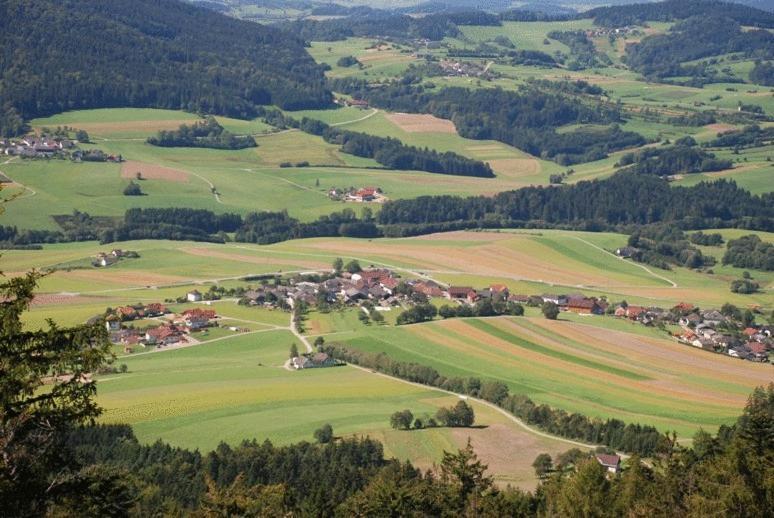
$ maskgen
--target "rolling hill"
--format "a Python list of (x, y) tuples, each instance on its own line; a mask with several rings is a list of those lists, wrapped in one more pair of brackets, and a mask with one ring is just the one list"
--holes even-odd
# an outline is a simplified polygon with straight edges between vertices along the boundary
[(332, 98), (324, 85), (323, 71), (306, 52), (302, 42), (275, 29), (230, 18), (206, 9), (174, 0), (122, 2), (118, 0), (99, 1), (5, 0), (0, 3), (0, 95), (4, 101), (0, 113), (0, 134), (11, 135), (23, 130), (23, 120), (72, 109), (121, 106), (173, 108), (240, 117), (255, 117), (257, 105), (272, 104), (288, 109), (324, 107)]

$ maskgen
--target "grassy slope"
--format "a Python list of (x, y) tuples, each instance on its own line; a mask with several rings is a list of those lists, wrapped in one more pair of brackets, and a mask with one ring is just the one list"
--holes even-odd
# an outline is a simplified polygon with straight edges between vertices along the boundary
[[(409, 460), (425, 469), (441, 459), (443, 451), (462, 447), (468, 435), (483, 448), (480, 453), (491, 465), (498, 481), (530, 487), (535, 484), (530, 462), (539, 451), (560, 452), (565, 445), (556, 441), (536, 437), (521, 431), (503, 416), (483, 406), (474, 405), (482, 429), (468, 430), (435, 429), (418, 432), (397, 432), (389, 428), (388, 417), (396, 410), (410, 408), (416, 416), (433, 415), (439, 407), (453, 404), (455, 398), (348, 367), (288, 373), (282, 366), (294, 336), (284, 330), (243, 336), (210, 344), (160, 353), (139, 355), (121, 360), (129, 366), (128, 374), (107, 376), (99, 382), (99, 403), (105, 407), (104, 422), (129, 422), (141, 440), (149, 442), (161, 439), (173, 445), (208, 450), (223, 441), (236, 445), (244, 439), (270, 440), (278, 445), (311, 439), (313, 431), (325, 423), (331, 423), (337, 436), (369, 435), (383, 441), (386, 455)], [(497, 465), (498, 459), (487, 453), (485, 442), (492, 435), (521, 444), (524, 448), (518, 456), (509, 455), (509, 465)]]

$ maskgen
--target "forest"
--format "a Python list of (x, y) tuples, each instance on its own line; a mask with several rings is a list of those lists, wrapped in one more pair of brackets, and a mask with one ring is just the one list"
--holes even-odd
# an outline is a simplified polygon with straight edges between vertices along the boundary
[(730, 264), (739, 268), (747, 268), (768, 271), (774, 271), (774, 245), (763, 242), (757, 235), (748, 235), (734, 240), (730, 240), (727, 244), (727, 250), (722, 259), (723, 264)]
[(183, 124), (176, 131), (159, 131), (157, 136), (148, 138), (147, 142), (152, 145), (163, 147), (193, 147), (236, 150), (251, 147), (256, 147), (255, 139), (249, 135), (235, 135), (227, 131), (218, 123), (214, 117), (210, 116), (203, 121), (194, 123), (190, 125)]
[[(535, 85), (527, 85), (517, 92), (494, 89), (469, 90), (461, 87), (449, 87), (437, 92), (426, 91), (421, 85), (404, 84), (399, 82), (379, 88), (370, 88), (366, 82), (355, 80), (341, 80), (333, 82), (333, 88), (367, 100), (373, 105), (393, 111), (416, 113), (430, 113), (438, 117), (452, 120), (461, 136), (477, 140), (492, 139), (511, 145), (528, 153), (566, 165), (598, 160), (606, 157), (609, 152), (645, 144), (645, 139), (639, 134), (621, 129), (616, 123), (623, 122), (617, 109), (583, 95), (572, 97), (555, 95)], [(591, 124), (613, 124), (605, 129), (580, 129), (563, 133), (555, 132), (558, 127), (571, 124)]]
[(256, 117), (256, 106), (272, 104), (288, 109), (320, 108), (331, 105), (332, 97), (325, 85), (323, 70), (307, 53), (301, 40), (273, 28), (235, 19), (177, 0), (139, 0), (131, 2), (116, 0), (4, 0), (0, 20), (0, 100), (0, 135), (11, 136), (24, 131), (24, 120), (70, 110), (107, 107), (146, 107), (176, 109), (242, 118)]
[(671, 187), (668, 182), (652, 175), (635, 175), (622, 172), (604, 180), (585, 181), (571, 185), (556, 187), (528, 187), (513, 191), (503, 192), (491, 197), (425, 196), (410, 200), (392, 200), (385, 203), (378, 216), (378, 223), (387, 226), (402, 226), (468, 222), (474, 225), (486, 225), (523, 226), (530, 222), (540, 225), (565, 225), (576, 229), (597, 230), (620, 228), (627, 226), (667, 222), (689, 229), (736, 227), (768, 231), (774, 230), (774, 195), (755, 196), (738, 187), (733, 181), (721, 180), (710, 183), (704, 182), (691, 187)]
[(401, 40), (414, 39), (425, 39), (433, 41), (439, 41), (446, 37), (457, 37), (460, 33), (458, 26), (471, 25), (496, 26), (501, 24), (499, 17), (479, 10), (460, 11), (428, 14), (419, 17), (384, 11), (362, 9), (355, 12), (348, 10), (341, 11), (349, 15), (343, 18), (335, 18), (320, 20), (306, 19), (282, 23), (277, 26), (307, 41), (339, 41), (352, 37), (389, 37)]
[(714, 154), (705, 151), (697, 147), (695, 141), (689, 137), (677, 145), (673, 146), (654, 148), (646, 148), (640, 151), (624, 155), (619, 161), (617, 165), (623, 168), (622, 170), (630, 173), (654, 175), (662, 177), (667, 177), (671, 175), (718, 171), (733, 168), (733, 162), (729, 160), (717, 159)]
[(626, 62), (630, 68), (641, 73), (647, 78), (663, 80), (668, 77), (691, 76), (688, 85), (697, 86), (711, 82), (735, 82), (733, 78), (718, 76), (712, 68), (701, 65), (687, 66), (685, 62), (733, 52), (743, 54), (746, 58), (769, 60), (774, 56), (774, 34), (766, 30), (743, 30), (741, 24), (729, 18), (702, 15), (688, 18), (677, 23), (665, 34), (649, 36), (627, 47)]
[(743, 148), (760, 147), (774, 142), (774, 127), (768, 127), (762, 128), (757, 125), (752, 125), (739, 130), (724, 132), (718, 135), (717, 138), (706, 144), (710, 147), (724, 147)]
[(736, 3), (713, 0), (667, 0), (659, 3), (644, 3), (595, 8), (585, 12), (582, 16), (586, 18), (593, 18), (596, 25), (607, 27), (623, 27), (629, 25), (644, 25), (647, 21), (668, 22), (685, 19), (695, 16), (699, 13), (706, 17), (721, 17), (731, 19), (742, 25), (765, 28), (774, 28), (774, 13), (768, 12)]

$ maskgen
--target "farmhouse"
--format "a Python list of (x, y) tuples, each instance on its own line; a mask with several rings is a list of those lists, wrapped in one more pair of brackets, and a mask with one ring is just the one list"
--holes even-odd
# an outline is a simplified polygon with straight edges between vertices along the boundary
[(180, 342), (184, 340), (182, 331), (176, 325), (165, 325), (146, 331), (145, 338), (147, 344), (154, 345), (168, 345)]
[(604, 313), (604, 310), (596, 299), (583, 297), (572, 297), (568, 299), (566, 307), (568, 311), (579, 314), (594, 314), (599, 315)]
[(211, 321), (218, 317), (214, 310), (207, 310), (199, 308), (195, 308), (184, 311), (182, 315), (182, 320), (186, 327), (191, 331), (205, 328), (211, 326)]
[(190, 302), (198, 302), (202, 300), (202, 294), (197, 290), (192, 290), (186, 294), (186, 299)]
[(433, 281), (426, 281), (415, 281), (410, 284), (414, 292), (422, 294), (428, 297), (441, 297), (444, 295), (444, 291), (442, 289), (438, 284)]
[(466, 300), (470, 303), (474, 303), (478, 298), (477, 291), (470, 287), (457, 287), (453, 286), (448, 289), (447, 293), (447, 297), (451, 299), (460, 300)]
[(302, 369), (334, 367), (336, 366), (343, 365), (343, 363), (335, 359), (326, 353), (319, 352), (312, 354), (307, 354), (295, 357), (291, 361), (294, 368), (298, 370)]
[(620, 456), (616, 455), (602, 454), (596, 454), (596, 458), (600, 465), (602, 465), (609, 473), (616, 474), (620, 473), (621, 469), (621, 460)]

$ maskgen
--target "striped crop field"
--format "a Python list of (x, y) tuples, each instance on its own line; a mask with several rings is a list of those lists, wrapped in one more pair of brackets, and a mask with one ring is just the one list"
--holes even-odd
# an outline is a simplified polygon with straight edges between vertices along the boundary
[(488, 319), (454, 319), (399, 328), (375, 328), (356, 336), (346, 336), (336, 339), (354, 348), (385, 353), (396, 359), (432, 366), (445, 376), (470, 376), (506, 382), (514, 393), (527, 395), (535, 401), (568, 411), (603, 418), (617, 418), (628, 422), (654, 425), (663, 431), (674, 430), (684, 437), (691, 435), (700, 428), (715, 431), (719, 425), (734, 422), (752, 389), (771, 381), (773, 373), (770, 365), (745, 362), (709, 353), (662, 338), (562, 320), (551, 321), (540, 318), (501, 318)]

